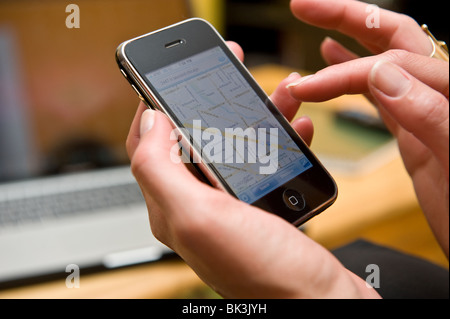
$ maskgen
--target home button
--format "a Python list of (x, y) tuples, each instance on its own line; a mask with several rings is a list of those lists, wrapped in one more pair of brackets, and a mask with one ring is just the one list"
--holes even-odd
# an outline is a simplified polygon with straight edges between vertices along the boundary
[(287, 207), (294, 211), (298, 211), (297, 212), (301, 211), (305, 208), (306, 204), (303, 195), (291, 189), (288, 189), (284, 191), (283, 196), (283, 200)]

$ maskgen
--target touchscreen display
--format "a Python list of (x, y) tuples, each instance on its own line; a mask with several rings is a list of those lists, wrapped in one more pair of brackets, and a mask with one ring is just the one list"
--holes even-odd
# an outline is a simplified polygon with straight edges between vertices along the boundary
[(254, 202), (313, 166), (273, 115), (263, 100), (259, 97), (220, 47), (215, 47), (186, 59), (146, 74), (147, 78), (179, 121), (188, 131), (196, 148), (201, 154), (204, 161), (212, 164), (240, 200), (249, 203)]

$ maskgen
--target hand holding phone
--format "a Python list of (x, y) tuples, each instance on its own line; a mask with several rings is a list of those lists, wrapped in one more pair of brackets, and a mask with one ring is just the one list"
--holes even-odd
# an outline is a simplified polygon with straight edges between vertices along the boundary
[(215, 187), (222, 189), (243, 201), (278, 215), (297, 226), (314, 216), (333, 203), (337, 195), (337, 188), (331, 177), (240, 62), (215, 30), (205, 20), (191, 19), (170, 27), (128, 41), (119, 46), (116, 56), (123, 75), (128, 79), (136, 92), (147, 105), (166, 114), (178, 131), (182, 147), (191, 160)]

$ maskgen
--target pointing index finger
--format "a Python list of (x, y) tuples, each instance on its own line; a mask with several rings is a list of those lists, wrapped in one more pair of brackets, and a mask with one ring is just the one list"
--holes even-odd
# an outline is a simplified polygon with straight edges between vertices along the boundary
[(381, 59), (397, 64), (419, 80), (442, 94), (448, 98), (449, 93), (448, 80), (448, 72), (442, 71), (448, 68), (448, 63), (439, 60), (426, 57), (422, 55), (410, 53), (402, 50), (392, 50), (380, 55), (363, 58), (331, 66), (324, 69), (309, 77), (306, 77), (288, 85), (291, 94), (297, 99), (306, 102), (316, 102), (329, 100), (345, 94), (364, 94), (369, 92), (368, 83), (367, 79), (373, 66)]

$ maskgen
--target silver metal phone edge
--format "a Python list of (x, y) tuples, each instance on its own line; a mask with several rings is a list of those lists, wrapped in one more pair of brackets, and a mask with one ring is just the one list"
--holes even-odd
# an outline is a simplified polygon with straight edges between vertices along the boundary
[(334, 180), (335, 179), (332, 179), (336, 190), (332, 197), (327, 201), (322, 204), (315, 209), (311, 211), (294, 222), (291, 223), (297, 227), (299, 227), (306, 223), (306, 222), (310, 220), (332, 205), (337, 199), (338, 195), (338, 188)]
[[(136, 40), (165, 30), (177, 25), (180, 25), (188, 22), (192, 20), (200, 20), (210, 24), (208, 21), (198, 18), (191, 18), (158, 30), (137, 37), (126, 41), (119, 45), (116, 51), (116, 55), (121, 67), (125, 68), (127, 72), (127, 75), (131, 77), (130, 81), (136, 85), (138, 90), (146, 96), (138, 96), (145, 103), (148, 108), (152, 106), (166, 115), (182, 137), (182, 142), (190, 141), (190, 137), (185, 134), (184, 128), (179, 127), (165, 107), (151, 91), (147, 89), (147, 85), (125, 54), (124, 50), (127, 44)], [(189, 149), (191, 155), (194, 163), (197, 164), (200, 169), (212, 185), (217, 188), (228, 193), (226, 186), (221, 181), (214, 171), (204, 162), (201, 154), (189, 144), (189, 145), (183, 144), (184, 149)], [(151, 106), (147, 104), (146, 98), (150, 101)], [(221, 36), (219, 37), (223, 40)]]

